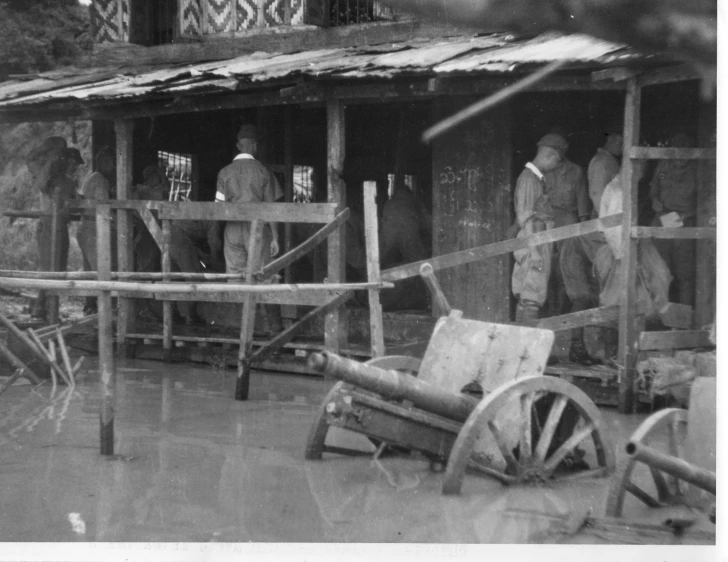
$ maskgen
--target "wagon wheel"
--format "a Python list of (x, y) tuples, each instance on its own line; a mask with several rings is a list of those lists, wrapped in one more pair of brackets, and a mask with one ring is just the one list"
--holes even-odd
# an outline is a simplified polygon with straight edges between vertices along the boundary
[[(456, 494), (460, 492), (466, 468), (470, 468), (495, 478), (506, 485), (524, 482), (544, 482), (548, 480), (571, 479), (577, 476), (594, 476), (607, 474), (614, 467), (614, 453), (605, 435), (601, 414), (588, 396), (575, 386), (558, 378), (547, 376), (535, 376), (514, 381), (503, 385), (484, 398), (467, 419), (452, 448), (443, 483), (443, 494)], [(597, 465), (594, 469), (563, 475), (560, 470), (566, 459), (577, 458), (590, 440)], [(505, 469), (501, 468), (502, 463), (493, 462), (496, 458), (484, 459), (480, 453), (472, 454), (476, 444), (482, 436), (487, 437), (486, 431), (495, 443), (498, 455), (505, 463)], [(518, 407), (516, 419), (512, 418), (507, 427), (503, 420), (504, 414), (508, 416), (506, 405)], [(516, 447), (507, 442), (503, 432), (506, 427), (518, 434)], [(563, 415), (566, 410), (572, 413), (568, 416)]]
[[(611, 483), (607, 499), (606, 516), (621, 517), (627, 492), (648, 506), (653, 508), (669, 505), (681, 504), (686, 485), (677, 478), (642, 463), (649, 471), (651, 478), (645, 478), (646, 481), (652, 480), (652, 484), (646, 491), (644, 482), (637, 486), (633, 479), (633, 473), (638, 461), (629, 456), (621, 462)], [(647, 418), (632, 435), (630, 441), (657, 448), (662, 447), (669, 456), (681, 458), (683, 453), (683, 442), (687, 427), (687, 411), (679, 408), (663, 410)]]
[[(330, 426), (327, 420), (327, 406), (341, 390), (349, 388), (356, 388), (351, 385), (340, 381), (335, 384), (322, 402), (315, 415), (315, 421), (308, 435), (305, 453), (306, 460), (321, 460), (323, 453), (330, 453), (354, 456), (370, 456), (371, 453), (355, 449), (327, 445), (325, 442)], [(412, 371), (416, 373), (420, 365), (420, 360), (406, 356), (385, 356), (369, 360), (365, 364), (381, 368), (402, 371)], [(379, 443), (375, 440), (371, 440), (377, 447)]]

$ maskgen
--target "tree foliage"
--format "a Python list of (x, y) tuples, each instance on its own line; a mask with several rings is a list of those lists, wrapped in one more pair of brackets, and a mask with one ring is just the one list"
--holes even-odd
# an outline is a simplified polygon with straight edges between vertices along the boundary
[(0, 80), (7, 79), (8, 75), (47, 71), (59, 66), (72, 64), (80, 54), (91, 48), (88, 7), (80, 5), (78, 0), (0, 0)]

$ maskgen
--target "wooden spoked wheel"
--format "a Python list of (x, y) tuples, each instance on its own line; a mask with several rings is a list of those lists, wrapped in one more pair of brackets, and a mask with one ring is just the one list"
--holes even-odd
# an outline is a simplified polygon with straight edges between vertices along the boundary
[[(305, 453), (306, 460), (321, 460), (323, 453), (355, 456), (370, 456), (371, 452), (350, 448), (331, 445), (326, 443), (326, 438), (329, 432), (330, 425), (327, 420), (327, 407), (337, 394), (347, 389), (355, 388), (343, 382), (337, 382), (331, 389), (316, 412), (315, 419), (308, 436)], [(416, 373), (420, 364), (420, 360), (406, 356), (385, 356), (369, 360), (365, 364), (381, 368)]]
[[(588, 396), (575, 386), (563, 380), (548, 376), (537, 376), (518, 380), (501, 386), (482, 400), (466, 421), (456, 440), (450, 455), (443, 484), (443, 494), (456, 494), (460, 492), (467, 467), (495, 478), (506, 485), (527, 482), (543, 482), (554, 479), (607, 474), (614, 467), (614, 453), (606, 438), (600, 413)], [(578, 472), (562, 471), (564, 463), (592, 452), (596, 467)], [(485, 441), (493, 443), (492, 451), (486, 455), (481, 450)]]
[[(628, 456), (620, 463), (611, 483), (607, 499), (606, 516), (621, 517), (627, 496), (632, 496), (649, 507), (655, 508), (670, 505), (679, 505), (683, 503), (683, 495), (686, 489), (686, 484), (676, 477), (666, 474), (659, 470)], [(663, 410), (652, 415), (642, 423), (632, 436), (629, 441), (649, 446), (673, 457), (682, 458), (684, 452), (683, 445), (687, 430), (687, 411), (683, 409), (673, 408)]]

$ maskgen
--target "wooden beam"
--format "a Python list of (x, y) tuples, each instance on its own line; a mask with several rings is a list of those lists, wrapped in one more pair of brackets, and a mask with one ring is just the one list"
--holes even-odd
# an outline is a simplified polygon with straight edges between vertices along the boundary
[(328, 302), (309, 312), (300, 320), (276, 336), (268, 343), (262, 347), (250, 357), (250, 362), (254, 364), (259, 363), (265, 360), (273, 353), (288, 343), (299, 333), (305, 328), (316, 318), (326, 314), (344, 305), (355, 294), (351, 291), (347, 291), (329, 300)]
[[(118, 120), (114, 123), (116, 138), (116, 181), (117, 199), (123, 201), (129, 198), (132, 186), (133, 176), (133, 136), (134, 122), (130, 120)], [(134, 258), (133, 245), (134, 241), (133, 226), (133, 211), (120, 209), (117, 213), (117, 268), (119, 272), (129, 272), (134, 270)], [(129, 330), (133, 331), (135, 322), (134, 303), (133, 299), (121, 298), (118, 303), (117, 324), (117, 343), (125, 352), (126, 334)]]
[(645, 72), (638, 77), (638, 83), (640, 87), (678, 82), (692, 80), (698, 80), (702, 79), (700, 72), (694, 65), (682, 65), (680, 66), (664, 67), (651, 70)]
[[(624, 413), (632, 413), (636, 405), (636, 392), (635, 388), (637, 352), (637, 335), (634, 312), (637, 302), (636, 287), (637, 265), (637, 241), (631, 237), (631, 228), (637, 225), (638, 211), (638, 178), (634, 171), (632, 160), (625, 157), (622, 166), (621, 177), (623, 189), (622, 238), (623, 255), (622, 260), (622, 277), (620, 285), (620, 308), (618, 346), (618, 362), (621, 367), (619, 379), (619, 412)], [(639, 143), (640, 133), (641, 89), (636, 78), (629, 78), (624, 113), (624, 153), (629, 154), (631, 149)]]
[(61, 291), (85, 290), (90, 291), (117, 291), (131, 293), (154, 293), (203, 294), (246, 293), (252, 294), (308, 292), (317, 293), (332, 293), (344, 290), (363, 290), (392, 288), (393, 284), (388, 282), (372, 283), (367, 282), (359, 283), (281, 284), (272, 284), (258, 285), (245, 283), (241, 284), (215, 283), (174, 283), (170, 282), (152, 283), (116, 281), (106, 280), (55, 280), (12, 278), (0, 278), (0, 287), (56, 290)]
[(714, 348), (715, 344), (710, 341), (710, 332), (706, 330), (672, 330), (670, 331), (657, 331), (641, 332), (639, 339), (639, 350), (644, 351), (693, 348)]
[[(101, 401), (100, 418), (100, 451), (102, 455), (114, 455), (114, 427), (116, 403), (116, 376), (112, 322), (112, 307), (110, 291), (101, 291), (98, 296), (98, 346), (100, 378), (100, 397)], [(111, 211), (108, 205), (100, 204), (96, 207), (97, 261), (98, 278), (102, 281), (109, 281), (111, 268), (111, 235), (110, 231)]]
[[(238, 353), (238, 365), (235, 395), (235, 400), (243, 401), (248, 399), (252, 366), (250, 358), (254, 333), (256, 313), (256, 299), (254, 294), (248, 294), (243, 302), (240, 332), (240, 341)], [(258, 270), (263, 239), (264, 222), (256, 219), (250, 224), (249, 238), (247, 253), (246, 283), (251, 285), (255, 282), (254, 271)]]
[(621, 225), (622, 214), (616, 214), (607, 217), (591, 220), (541, 232), (527, 237), (510, 239), (482, 246), (431, 258), (422, 261), (395, 267), (382, 272), (382, 281), (394, 281), (419, 275), (419, 268), (425, 263), (430, 263), (435, 271), (478, 261), (508, 253), (531, 246), (536, 246), (595, 232)]
[[(264, 293), (256, 292), (257, 303), (262, 304), (292, 305), (301, 306), (321, 306), (327, 303), (334, 297), (342, 294), (344, 290), (338, 291), (320, 291), (316, 292), (304, 291)], [(165, 300), (195, 302), (240, 303), (244, 302), (247, 293), (217, 293), (213, 294), (195, 293), (164, 293), (150, 293), (148, 298), (159, 300)]]
[[(164, 358), (165, 362), (171, 362), (172, 358), (173, 309), (174, 302), (165, 301), (163, 304), (163, 338)], [(171, 240), (171, 220), (165, 218), (162, 222), (163, 242), (161, 249), (162, 259), (161, 267), (164, 274), (171, 272), (171, 258), (170, 254)], [(165, 275), (163, 280), (169, 282), (169, 277)]]
[(637, 159), (654, 159), (709, 160), (715, 160), (717, 156), (716, 149), (708, 148), (685, 148), (655, 147), (635, 146), (630, 149), (628, 153), (630, 158)]
[(210, 202), (185, 202), (180, 204), (164, 203), (158, 205), (160, 219), (191, 220), (244, 221), (249, 222), (256, 219), (266, 222), (303, 223), (327, 223), (333, 221), (338, 211), (336, 205), (324, 203), (249, 203), (241, 204)]
[(591, 78), (593, 82), (597, 82), (605, 80), (609, 80), (614, 82), (618, 81), (622, 81), (635, 76), (641, 72), (641, 69), (630, 68), (626, 67), (613, 67), (601, 70), (591, 72)]
[[(345, 156), (345, 109), (343, 103), (336, 101), (328, 101), (327, 106), (327, 196), (329, 203), (334, 204), (339, 212), (346, 207), (346, 187), (342, 179)], [(345, 256), (346, 224), (331, 233), (327, 243), (328, 269), (328, 282), (333, 283), (342, 283), (345, 279), (346, 255)], [(325, 325), (325, 344), (328, 349), (334, 352), (346, 347), (348, 332), (348, 328), (346, 324), (346, 309), (338, 308), (326, 314)]]
[(156, 219), (149, 209), (144, 208), (142, 209), (138, 209), (139, 214), (147, 229), (161, 251), (163, 244), (163, 232)]
[(543, 318), (539, 320), (537, 327), (554, 331), (563, 331), (588, 326), (610, 323), (617, 319), (619, 315), (619, 305), (608, 306), (590, 309), (568, 314)]
[(282, 269), (284, 269), (309, 252), (325, 240), (348, 220), (350, 212), (347, 207), (336, 216), (334, 220), (323, 227), (302, 243), (267, 265), (256, 274), (256, 279), (261, 282)]
[[(364, 192), (365, 238), (368, 282), (380, 282), (381, 278), (380, 269), (379, 240), (378, 233), (378, 218), (376, 202), (376, 196), (377, 186), (375, 181), (365, 181), (363, 186)], [(368, 293), (370, 324), (370, 342), (372, 358), (385, 355), (384, 332), (382, 310), (379, 291), (371, 289)]]
[(716, 240), (717, 229), (713, 227), (678, 227), (674, 228), (656, 227), (638, 227), (631, 228), (631, 234), (632, 238), (674, 239)]

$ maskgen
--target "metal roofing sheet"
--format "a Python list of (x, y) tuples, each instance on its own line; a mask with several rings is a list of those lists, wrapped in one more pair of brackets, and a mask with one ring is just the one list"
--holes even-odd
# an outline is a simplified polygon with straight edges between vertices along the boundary
[(446, 38), (424, 39), (370, 46), (320, 49), (287, 54), (256, 52), (228, 60), (176, 66), (112, 69), (83, 69), (74, 74), (74, 69), (66, 69), (23, 82), (17, 81), (0, 84), (0, 107), (29, 105), (62, 100), (89, 100), (142, 97), (152, 93), (176, 93), (198, 91), (226, 91), (237, 88), (240, 83), (256, 83), (297, 76), (357, 78), (368, 77), (390, 78), (404, 73), (419, 74), (513, 72), (521, 65), (563, 60), (581, 64), (593, 62), (595, 67), (606, 62), (618, 61), (642, 56), (627, 47), (581, 35), (563, 35), (550, 33), (526, 40), (515, 40), (512, 35), (500, 34)]

